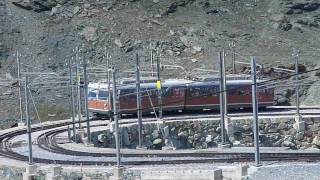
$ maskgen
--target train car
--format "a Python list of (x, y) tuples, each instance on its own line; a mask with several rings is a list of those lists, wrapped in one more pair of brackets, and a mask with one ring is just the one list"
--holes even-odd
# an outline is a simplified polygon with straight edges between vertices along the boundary
[[(175, 79), (173, 80), (167, 80), (162, 83), (161, 91), (162, 97), (162, 107), (164, 111), (192, 110), (211, 109), (219, 109), (220, 97), (219, 99), (220, 92), (219, 83), (216, 81), (207, 81), (201, 82)], [(227, 101), (229, 109), (236, 109), (250, 107), (252, 106), (251, 81), (249, 80), (227, 80), (226, 86), (227, 90)], [(106, 84), (99, 84), (95, 83), (89, 85), (88, 103), (89, 111), (96, 115), (108, 115), (111, 110), (110, 107), (108, 93)], [(136, 96), (136, 88), (135, 84), (123, 84), (118, 87), (119, 105), (119, 110), (120, 114), (135, 114), (137, 109)], [(158, 103), (156, 83), (146, 82), (148, 83), (141, 83), (141, 106), (143, 113), (149, 113), (158, 110)], [(259, 107), (265, 107), (273, 104), (274, 96), (274, 90), (271, 88), (258, 88), (258, 94), (257, 92)], [(259, 80), (258, 83), (264, 82), (263, 80)]]

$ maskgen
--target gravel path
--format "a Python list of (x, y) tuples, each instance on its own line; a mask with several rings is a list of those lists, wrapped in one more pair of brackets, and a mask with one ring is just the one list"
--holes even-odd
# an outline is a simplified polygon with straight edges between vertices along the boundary
[(261, 168), (246, 179), (251, 180), (319, 180), (320, 178), (320, 163), (316, 164), (296, 164), (292, 165), (292, 164), (278, 166), (278, 165), (263, 167)]

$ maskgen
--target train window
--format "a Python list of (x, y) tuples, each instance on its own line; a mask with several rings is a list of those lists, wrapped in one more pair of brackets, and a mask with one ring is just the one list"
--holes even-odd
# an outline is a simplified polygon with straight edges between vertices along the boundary
[(93, 91), (89, 91), (88, 93), (88, 97), (89, 101), (91, 99), (96, 99), (97, 97), (97, 91), (95, 90), (91, 90)]
[(109, 92), (105, 91), (100, 90), (98, 94), (98, 99), (103, 100), (107, 100), (108, 98), (108, 93)]
[(241, 88), (238, 92), (240, 96), (242, 96), (246, 95), (246, 91), (242, 89)]
[(168, 89), (164, 96), (175, 97), (183, 97), (184, 95), (184, 88), (179, 87), (175, 87), (173, 88), (168, 88)]

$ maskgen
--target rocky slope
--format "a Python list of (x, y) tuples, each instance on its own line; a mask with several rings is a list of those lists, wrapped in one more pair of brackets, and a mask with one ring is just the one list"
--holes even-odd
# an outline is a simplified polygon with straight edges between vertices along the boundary
[[(224, 47), (227, 53), (227, 65), (230, 66), (231, 52), (230, 44), (234, 40), (237, 61), (249, 61), (251, 55), (257, 56), (258, 63), (267, 66), (281, 66), (290, 67), (292, 62), (292, 48), (301, 49), (301, 61), (308, 69), (312, 69), (318, 64), (319, 48), (320, 1), (314, 0), (217, 0), (108, 0), (0, 0), (0, 39), (0, 77), (12, 78), (16, 77), (16, 61), (13, 55), (16, 50), (20, 51), (22, 55), (23, 71), (57, 72), (65, 75), (67, 71), (66, 61), (75, 55), (74, 49), (78, 46), (81, 50), (80, 56), (96, 64), (105, 64), (103, 57), (106, 49), (116, 67), (122, 70), (134, 69), (134, 54), (139, 52), (144, 66), (149, 66), (151, 49), (158, 49), (163, 64), (173, 64), (183, 66), (189, 73), (195, 68), (217, 69), (217, 52)], [(48, 114), (47, 106), (55, 111), (62, 112), (68, 104), (67, 93), (61, 90), (47, 90), (39, 88), (34, 91), (37, 103), (46, 110), (43, 114)], [(16, 118), (17, 113), (17, 101), (1, 101), (0, 119)], [(301, 93), (302, 99), (307, 98), (306, 104), (317, 104), (318, 91), (314, 90), (315, 86), (308, 92), (308, 87)], [(287, 94), (280, 90), (280, 96), (290, 100), (292, 92)], [(318, 77), (311, 73), (307, 78), (317, 83)], [(166, 76), (178, 76), (180, 72), (171, 72)], [(17, 90), (12, 89), (14, 98)], [(6, 92), (8, 88), (2, 88), (2, 92)], [(58, 114), (55, 112), (49, 112), (49, 114)]]

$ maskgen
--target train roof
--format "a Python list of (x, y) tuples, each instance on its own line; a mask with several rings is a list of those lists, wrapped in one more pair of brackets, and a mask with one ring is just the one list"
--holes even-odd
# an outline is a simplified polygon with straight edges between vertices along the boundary
[[(209, 86), (219, 86), (219, 81), (194, 81), (182, 79), (168, 79), (164, 81), (162, 81), (162, 87), (169, 87), (176, 86), (181, 87), (186, 86), (190, 87)], [(252, 84), (252, 80), (227, 80), (226, 83), (228, 85), (248, 85)], [(108, 87), (107, 83), (90, 83), (88, 88), (95, 89), (107, 89)], [(136, 84), (135, 83), (133, 84), (120, 84), (118, 85), (118, 89), (127, 89), (136, 88)], [(143, 88), (150, 88), (148, 89), (156, 88), (156, 82), (151, 82), (153, 83), (147, 82), (149, 83), (141, 83), (140, 87)], [(257, 79), (257, 83), (261, 83), (267, 81), (266, 79), (262, 80)]]

